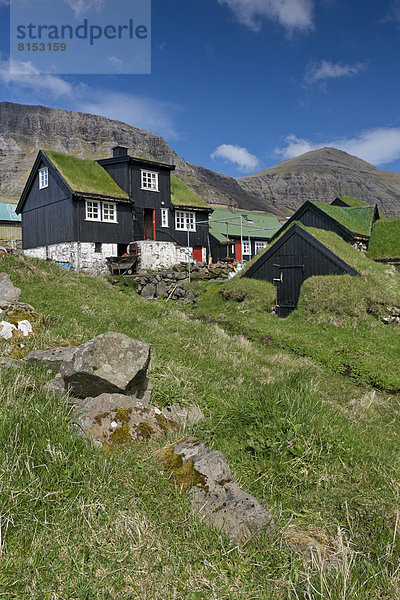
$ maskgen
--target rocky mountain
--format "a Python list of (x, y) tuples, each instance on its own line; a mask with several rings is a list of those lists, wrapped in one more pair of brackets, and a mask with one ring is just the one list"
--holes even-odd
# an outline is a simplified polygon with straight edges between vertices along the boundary
[(294, 211), (306, 200), (312, 200), (330, 203), (336, 196), (347, 195), (359, 198), (368, 203), (377, 203), (381, 212), (388, 217), (400, 217), (400, 174), (382, 170), (360, 159), (345, 152), (332, 148), (324, 148), (314, 151), (308, 152), (298, 157), (282, 162), (271, 168), (247, 177), (237, 178), (238, 183), (255, 198), (262, 202), (264, 198), (268, 198), (270, 203), (281, 210)]
[(131, 155), (139, 156), (167, 162), (176, 165), (176, 173), (183, 179), (202, 197), (214, 204), (232, 204), (248, 209), (258, 209), (262, 206), (270, 207), (268, 203), (260, 203), (259, 199), (254, 200), (251, 194), (242, 188), (236, 180), (189, 163), (182, 158), (160, 137), (122, 122), (94, 115), (45, 107), (0, 102), (0, 196), (18, 200), (39, 149), (52, 149), (89, 158), (105, 158), (111, 156), (111, 148), (117, 144), (127, 146)]
[(82, 157), (103, 158), (110, 156), (112, 146), (119, 144), (128, 147), (130, 154), (168, 162), (175, 164), (177, 174), (202, 197), (212, 204), (231, 205), (249, 210), (263, 210), (281, 217), (287, 216), (307, 199), (330, 202), (338, 195), (352, 195), (369, 202), (377, 202), (382, 212), (390, 217), (400, 216), (400, 174), (380, 170), (372, 165), (346, 153), (332, 148), (324, 148), (281, 163), (269, 169), (247, 177), (233, 178), (187, 162), (174, 151), (161, 137), (122, 122), (94, 115), (39, 106), (0, 102), (0, 196), (17, 202), (39, 149), (53, 149)]

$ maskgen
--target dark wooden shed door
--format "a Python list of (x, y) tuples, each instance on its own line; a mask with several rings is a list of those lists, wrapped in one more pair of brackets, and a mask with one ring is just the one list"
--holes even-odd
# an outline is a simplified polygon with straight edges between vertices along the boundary
[(274, 265), (276, 274), (274, 281), (277, 287), (277, 303), (278, 315), (282, 317), (287, 316), (290, 312), (296, 308), (299, 296), (301, 286), (304, 280), (304, 256), (298, 255), (283, 255), (275, 257)]
[(155, 240), (155, 210), (146, 208), (144, 210), (144, 240)]

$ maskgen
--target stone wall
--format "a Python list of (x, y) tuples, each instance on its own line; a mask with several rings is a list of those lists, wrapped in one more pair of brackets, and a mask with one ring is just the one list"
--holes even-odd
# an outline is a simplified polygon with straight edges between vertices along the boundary
[[(192, 301), (196, 301), (196, 294), (188, 287), (189, 279), (189, 272), (187, 263), (180, 263), (173, 266), (172, 270), (152, 273), (143, 272), (129, 277), (135, 281), (135, 289), (141, 296), (147, 299), (159, 298), (164, 298), (173, 300)], [(206, 280), (217, 280), (226, 279), (233, 270), (230, 264), (220, 263), (209, 267), (204, 263), (198, 263), (196, 262), (191, 265), (191, 270), (190, 277), (191, 281)]]
[(23, 251), (27, 256), (61, 263), (72, 271), (88, 273), (95, 275), (109, 274), (108, 265), (105, 257), (117, 256), (117, 244), (101, 244), (101, 252), (95, 252), (95, 243), (64, 242), (63, 243), (29, 249)]
[[(188, 262), (188, 251), (187, 247), (178, 246), (172, 242), (148, 241), (138, 241), (137, 244), (139, 252), (139, 261), (138, 268), (144, 270), (150, 269), (154, 271), (170, 269), (179, 262)], [(192, 253), (192, 248), (189, 248), (190, 261), (193, 262)]]

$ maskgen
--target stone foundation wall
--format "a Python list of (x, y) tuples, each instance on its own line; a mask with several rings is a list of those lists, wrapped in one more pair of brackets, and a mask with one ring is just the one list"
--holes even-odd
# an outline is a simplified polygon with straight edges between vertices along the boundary
[[(138, 241), (137, 244), (139, 252), (139, 260), (138, 269), (143, 270), (153, 270), (153, 271), (170, 269), (179, 262), (188, 262), (188, 248), (179, 246), (172, 242), (146, 241)], [(190, 258), (191, 262), (193, 262), (192, 253), (192, 248), (189, 248)]]
[(109, 274), (106, 257), (117, 256), (117, 244), (102, 244), (101, 248), (101, 252), (95, 252), (95, 243), (89, 243), (67, 242), (63, 243), (29, 249), (25, 250), (24, 254), (30, 257), (45, 260), (50, 260), (64, 265), (72, 271), (81, 272), (97, 275)]

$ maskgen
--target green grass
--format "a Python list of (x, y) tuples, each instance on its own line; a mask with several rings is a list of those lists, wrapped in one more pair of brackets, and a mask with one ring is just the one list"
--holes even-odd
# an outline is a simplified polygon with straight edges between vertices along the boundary
[[(27, 349), (51, 346), (67, 339), (79, 343), (105, 331), (119, 331), (153, 344), (150, 378), (154, 386), (153, 402), (161, 407), (174, 402), (198, 402), (207, 419), (193, 430), (208, 446), (225, 452), (238, 483), (263, 502), (268, 502), (277, 527), (239, 548), (191, 514), (189, 497), (178, 493), (170, 476), (159, 465), (153, 453), (168, 440), (123, 448), (118, 452), (103, 452), (77, 437), (69, 425), (70, 410), (66, 404), (43, 392), (42, 383), (51, 376), (40, 368), (26, 367), (17, 372), (2, 371), (0, 393), (0, 593), (6, 598), (42, 600), (52, 599), (259, 600), (309, 599), (358, 600), (397, 600), (400, 590), (398, 519), (400, 405), (398, 395), (381, 392), (364, 385), (361, 378), (354, 381), (284, 349), (274, 342), (289, 332), (300, 341), (319, 329), (322, 353), (332, 342), (324, 327), (279, 320), (268, 313), (273, 289), (260, 282), (237, 279), (224, 286), (224, 297), (219, 283), (195, 284), (202, 291), (198, 308), (181, 309), (164, 301), (145, 302), (131, 288), (115, 288), (103, 279), (69, 274), (46, 262), (0, 256), (0, 270), (9, 272), (14, 283), (23, 289), (22, 301), (29, 302), (46, 317), (46, 325), (27, 341)], [(386, 330), (383, 326), (375, 331), (376, 346)], [(0, 343), (3, 355), (15, 343), (6, 341)]]
[(173, 173), (171, 173), (171, 200), (174, 205), (180, 207), (206, 208), (210, 208), (207, 202), (199, 196), (180, 179)]
[(370, 237), (372, 229), (375, 207), (373, 206), (351, 207), (350, 208), (327, 205), (323, 203), (315, 202), (311, 202), (316, 206), (339, 223), (343, 225), (353, 233), (363, 236)]
[(343, 201), (348, 204), (349, 207), (351, 207), (355, 208), (368, 206), (369, 205), (365, 202), (357, 198), (350, 196), (339, 196), (339, 198)]
[(385, 219), (383, 220), (379, 220), (375, 223), (368, 249), (367, 256), (373, 259), (381, 259), (400, 258), (400, 219)]
[(83, 159), (58, 152), (47, 150), (45, 153), (56, 167), (64, 178), (73, 191), (83, 193), (94, 194), (118, 198), (128, 199), (129, 197), (115, 182), (107, 172), (97, 163), (90, 159)]

